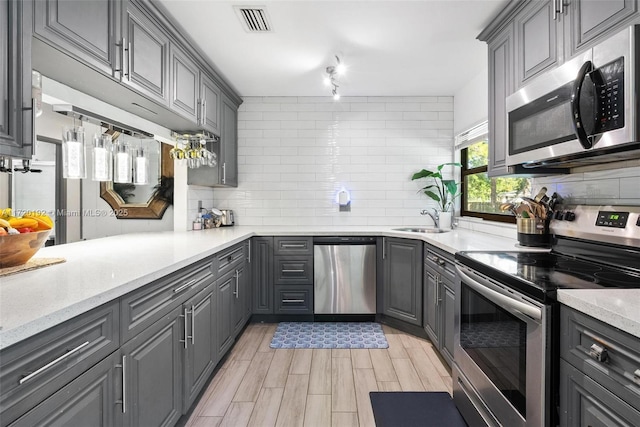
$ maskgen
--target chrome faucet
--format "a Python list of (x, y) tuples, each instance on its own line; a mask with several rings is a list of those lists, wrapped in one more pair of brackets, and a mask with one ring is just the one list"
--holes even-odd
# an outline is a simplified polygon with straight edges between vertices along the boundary
[(430, 216), (434, 223), (434, 226), (439, 229), (440, 228), (439, 223), (439, 217), (437, 209), (433, 208), (432, 208), (434, 211), (433, 215), (429, 210), (423, 210), (419, 213), (422, 215), (426, 215)]

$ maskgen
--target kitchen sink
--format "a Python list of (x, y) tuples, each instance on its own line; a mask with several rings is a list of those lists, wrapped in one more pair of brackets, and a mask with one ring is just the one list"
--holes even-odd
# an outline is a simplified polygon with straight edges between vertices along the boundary
[(392, 230), (399, 231), (411, 232), (422, 233), (434, 233), (432, 234), (440, 233), (444, 233), (449, 231), (451, 230), (444, 230), (436, 228), (432, 228), (412, 227), (407, 227), (403, 228), (397, 228)]

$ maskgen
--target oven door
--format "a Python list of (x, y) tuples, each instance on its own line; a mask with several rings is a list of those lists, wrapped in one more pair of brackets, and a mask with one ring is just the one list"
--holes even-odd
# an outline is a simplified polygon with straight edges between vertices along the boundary
[[(550, 350), (547, 345), (547, 310), (544, 306), (485, 276), (459, 264), (457, 270), (454, 351), (455, 367), (470, 385), (476, 396), (465, 396), (466, 400), (475, 401), (480, 400), (480, 405), (472, 404), (478, 413), (489, 413), (499, 424), (507, 426), (549, 426), (547, 405), (549, 393), (549, 360)], [(466, 419), (477, 419), (478, 414), (469, 414), (469, 418), (463, 413)], [(456, 392), (465, 393), (459, 388), (454, 391), (454, 400)]]

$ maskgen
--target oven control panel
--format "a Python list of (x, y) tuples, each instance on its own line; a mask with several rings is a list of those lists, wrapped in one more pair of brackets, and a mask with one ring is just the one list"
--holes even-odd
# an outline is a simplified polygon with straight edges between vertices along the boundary
[(609, 211), (599, 211), (596, 222), (596, 226), (601, 226), (617, 228), (625, 228), (629, 217), (629, 212)]

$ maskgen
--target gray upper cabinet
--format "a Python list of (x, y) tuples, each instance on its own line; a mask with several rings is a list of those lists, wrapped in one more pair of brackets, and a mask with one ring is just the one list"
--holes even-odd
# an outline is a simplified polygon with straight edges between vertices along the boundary
[(223, 186), (237, 187), (238, 183), (237, 139), (237, 106), (227, 97), (223, 95), (221, 104), (222, 128), (221, 133), (219, 165), (221, 165), (221, 176), (220, 181)]
[(220, 133), (220, 111), (221, 93), (219, 88), (207, 74), (201, 72), (200, 89), (200, 103), (201, 107), (200, 120), (200, 124), (202, 128), (217, 135)]
[(175, 45), (172, 44), (171, 49), (171, 60), (170, 58), (172, 83), (171, 88), (171, 109), (195, 123), (199, 123), (199, 111), (200, 107), (199, 90), (199, 76), (200, 72), (196, 63), (185, 53)]
[(522, 85), (535, 75), (557, 64), (561, 53), (561, 45), (558, 41), (558, 33), (557, 18), (555, 7), (557, 0), (549, 0), (532, 2), (518, 14), (514, 21), (515, 25), (516, 76), (518, 86)]
[(633, 23), (638, 23), (640, 17), (637, 0), (584, 0), (580, 1), (573, 1), (566, 7), (568, 11), (567, 15), (568, 25), (565, 21), (566, 56), (571, 57), (608, 34)]
[(123, 38), (125, 46), (125, 60), (126, 64), (123, 81), (127, 85), (144, 95), (163, 105), (169, 105), (169, 38), (165, 32), (140, 9), (133, 2), (128, 2), (124, 25)]
[(507, 146), (507, 122), (506, 97), (513, 92), (513, 24), (506, 27), (497, 37), (490, 42), (488, 47), (489, 55), (489, 145), (489, 152), (488, 175), (493, 176), (508, 174), (508, 168), (506, 164)]
[(33, 132), (34, 122), (31, 92), (31, 45), (33, 2), (29, 0), (23, 1), (0, 1), (0, 61), (2, 65), (0, 69), (0, 156), (30, 158), (33, 152), (33, 142), (35, 136)]
[(383, 314), (422, 327), (422, 242), (408, 239), (394, 238), (385, 238), (383, 253), (384, 257), (383, 268), (384, 279), (383, 288)]
[(68, 0), (38, 0), (35, 4), (34, 34), (88, 64), (107, 74), (114, 75), (119, 66), (119, 51), (121, 47), (119, 38), (123, 3), (119, 1), (103, 0), (86, 1)]

